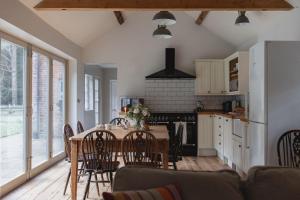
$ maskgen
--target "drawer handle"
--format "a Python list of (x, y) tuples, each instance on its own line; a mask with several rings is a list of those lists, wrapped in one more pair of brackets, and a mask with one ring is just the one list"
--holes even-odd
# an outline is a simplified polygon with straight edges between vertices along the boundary
[(221, 134), (218, 135), (221, 136)]
[(220, 141), (219, 144), (220, 145), (221, 145)]
[(218, 127), (221, 128), (221, 126)]
[(221, 117), (218, 118), (221, 119)]
[(243, 146), (240, 145), (237, 147), (241, 148)]
[(230, 120), (226, 119), (226, 123), (227, 122)]

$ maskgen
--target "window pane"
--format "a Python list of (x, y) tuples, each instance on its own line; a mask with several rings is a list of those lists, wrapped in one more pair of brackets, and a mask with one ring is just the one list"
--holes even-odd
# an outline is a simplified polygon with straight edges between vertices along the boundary
[(88, 111), (95, 109), (93, 108), (93, 103), (94, 99), (93, 94), (93, 76), (89, 75), (86, 74), (85, 77), (85, 110)]
[(65, 64), (55, 60), (53, 60), (53, 75), (52, 79), (53, 85), (53, 134), (53, 154), (56, 155), (64, 151), (64, 147), (63, 128), (64, 124), (65, 120), (64, 121), (64, 116), (65, 108), (64, 110), (65, 86)]
[(33, 168), (44, 162), (48, 160), (48, 138), (49, 106), (49, 61), (48, 57), (37, 52), (33, 52), (32, 59), (32, 107), (33, 111), (32, 116), (32, 168)]
[(95, 79), (95, 124), (99, 124), (99, 80), (97, 79)]
[(1, 158), (0, 159), (0, 186), (10, 181), (25, 172), (25, 121), (24, 82), (26, 53), (26, 49), (3, 39), (1, 39), (0, 64), (0, 154)]

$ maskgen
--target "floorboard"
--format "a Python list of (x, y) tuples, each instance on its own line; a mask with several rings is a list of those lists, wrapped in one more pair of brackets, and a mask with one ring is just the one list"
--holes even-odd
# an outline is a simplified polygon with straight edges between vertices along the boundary
[[(70, 200), (70, 190), (68, 186), (66, 195), (63, 195), (63, 191), (67, 175), (70, 165), (64, 161), (62, 161), (57, 164), (39, 175), (18, 188), (1, 199), (6, 200), (66, 200)], [(178, 162), (178, 170), (206, 171), (214, 171), (224, 169), (229, 169), (228, 165), (224, 165), (222, 161), (215, 157), (183, 157), (182, 161)], [(82, 199), (84, 192), (87, 177), (82, 177), (78, 185), (78, 199)], [(93, 200), (98, 200), (102, 197), (98, 197), (96, 188), (95, 183), (91, 183), (91, 186), (88, 199)], [(106, 191), (110, 191), (110, 186), (106, 182), (106, 187), (99, 183), (100, 189), (100, 193)]]

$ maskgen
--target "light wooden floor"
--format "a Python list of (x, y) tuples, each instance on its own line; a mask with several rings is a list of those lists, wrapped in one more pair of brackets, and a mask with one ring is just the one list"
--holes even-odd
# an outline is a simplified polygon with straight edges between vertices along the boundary
[[(63, 191), (66, 179), (66, 176), (69, 168), (69, 164), (64, 161), (62, 161), (57, 164), (51, 168), (39, 175), (20, 187), (13, 191), (3, 198), (3, 200), (70, 200), (70, 190), (68, 187), (67, 193), (64, 197)], [(184, 157), (184, 159), (178, 163), (178, 169), (181, 170), (206, 171), (215, 171), (223, 169), (228, 169), (229, 167), (223, 164), (218, 158), (214, 157)], [(78, 199), (82, 199), (86, 182), (85, 181), (86, 177), (82, 177), (78, 185)], [(93, 200), (97, 199), (101, 199), (97, 194), (95, 184), (91, 183), (89, 198)], [(106, 191), (110, 191), (110, 187), (107, 183), (105, 187), (100, 183), (100, 192)]]

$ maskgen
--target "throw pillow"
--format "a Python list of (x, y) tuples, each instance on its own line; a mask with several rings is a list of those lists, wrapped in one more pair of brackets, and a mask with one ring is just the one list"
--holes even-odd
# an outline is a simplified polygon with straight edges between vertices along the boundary
[(175, 185), (169, 185), (165, 186), (151, 189), (135, 191), (123, 191), (110, 193), (106, 192), (103, 193), (103, 196), (104, 200), (182, 200), (178, 187)]

